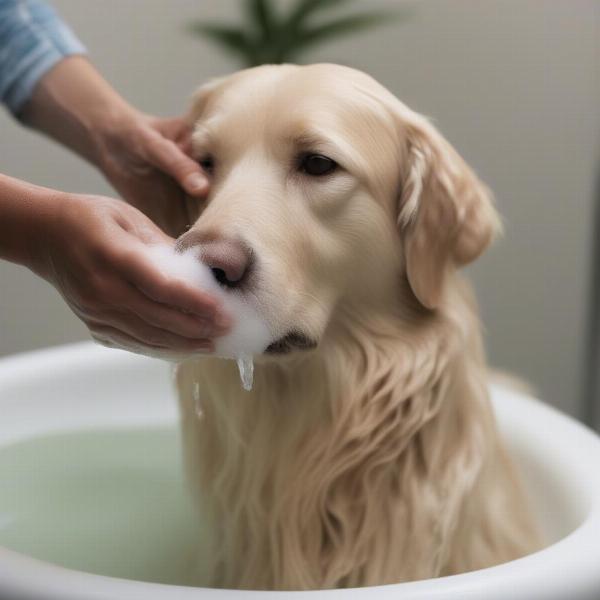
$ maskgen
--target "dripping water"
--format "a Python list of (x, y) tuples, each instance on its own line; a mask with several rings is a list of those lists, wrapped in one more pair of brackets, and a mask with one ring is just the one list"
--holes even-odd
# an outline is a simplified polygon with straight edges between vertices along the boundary
[(199, 382), (194, 382), (193, 389), (193, 397), (195, 412), (198, 417), (202, 417), (202, 408), (200, 400), (200, 389)]
[(253, 359), (252, 355), (242, 354), (237, 359), (237, 364), (243, 388), (247, 391), (251, 390), (253, 386), (254, 366)]

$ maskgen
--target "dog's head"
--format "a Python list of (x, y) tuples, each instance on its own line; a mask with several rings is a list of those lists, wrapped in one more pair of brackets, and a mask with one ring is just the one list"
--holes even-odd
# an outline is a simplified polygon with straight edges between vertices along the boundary
[(272, 353), (315, 347), (347, 307), (364, 311), (379, 311), (402, 299), (402, 282), (408, 282), (409, 294), (427, 309), (435, 310), (444, 303), (445, 292), (455, 269), (474, 260), (489, 244), (500, 225), (487, 190), (449, 144), (426, 119), (410, 110), (370, 77), (353, 69), (334, 65), (282, 66), (248, 69), (203, 86), (195, 96), (190, 116), (194, 126), (193, 151), (213, 182), (206, 202), (189, 201), (191, 229), (179, 239), (180, 248), (201, 245), (203, 257), (221, 284), (237, 288), (260, 307), (273, 334)]

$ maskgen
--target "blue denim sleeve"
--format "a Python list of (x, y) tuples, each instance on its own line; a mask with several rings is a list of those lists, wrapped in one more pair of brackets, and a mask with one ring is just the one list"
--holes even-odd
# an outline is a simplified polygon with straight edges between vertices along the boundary
[(37, 82), (45, 73), (66, 56), (85, 53), (85, 48), (52, 8), (40, 0), (0, 0), (0, 102), (4, 103), (13, 114), (17, 115), (30, 97)]

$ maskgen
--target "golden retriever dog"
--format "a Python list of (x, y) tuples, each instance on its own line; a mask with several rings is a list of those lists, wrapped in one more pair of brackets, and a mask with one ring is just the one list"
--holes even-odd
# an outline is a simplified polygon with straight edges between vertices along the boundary
[(191, 359), (179, 365), (176, 378), (180, 397), (186, 469), (204, 518), (212, 525), (203, 566), (211, 586), (260, 590), (302, 590), (380, 585), (460, 573), (512, 560), (540, 547), (518, 478), (496, 429), (488, 393), (488, 378), (475, 299), (458, 269), (476, 259), (501, 230), (489, 191), (428, 120), (408, 108), (368, 75), (344, 66), (321, 64), (266, 66), (242, 71), (204, 86), (195, 97), (192, 110), (194, 153), (212, 178), (211, 194), (203, 205), (190, 204), (191, 229), (179, 239), (180, 249), (211, 244), (220, 282), (234, 288), (262, 311), (274, 340), (256, 360), (255, 385), (250, 393), (241, 388), (235, 362), (211, 358)]

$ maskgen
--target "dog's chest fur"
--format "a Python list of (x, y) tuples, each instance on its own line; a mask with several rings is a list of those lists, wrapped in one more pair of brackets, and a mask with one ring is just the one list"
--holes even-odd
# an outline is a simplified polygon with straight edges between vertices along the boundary
[[(178, 383), (182, 403), (184, 439), (188, 474), (204, 510), (214, 527), (209, 569), (211, 586), (247, 589), (310, 589), (372, 585), (425, 578), (484, 566), (524, 553), (509, 526), (505, 531), (492, 531), (493, 511), (507, 508), (482, 505), (478, 491), (496, 453), (496, 435), (487, 397), (487, 383), (477, 340), (474, 348), (452, 348), (453, 339), (438, 335), (414, 339), (356, 331), (342, 343), (333, 343), (307, 357), (257, 366), (254, 391), (248, 393), (241, 390), (234, 363), (211, 360), (192, 362), (179, 366)], [(193, 388), (199, 383), (201, 416), (197, 417)], [(500, 481), (509, 467), (503, 463), (496, 470)]]

